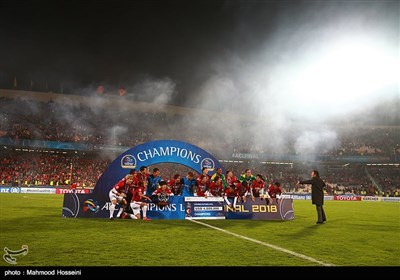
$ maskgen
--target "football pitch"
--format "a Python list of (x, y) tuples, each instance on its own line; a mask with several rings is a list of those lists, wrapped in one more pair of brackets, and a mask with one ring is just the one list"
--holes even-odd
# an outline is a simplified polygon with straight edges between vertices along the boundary
[[(325, 209), (327, 217), (327, 224), (316, 225), (316, 211), (310, 200), (294, 200), (295, 219), (290, 221), (222, 220), (154, 220), (150, 221), (136, 220), (117, 220), (77, 218), (62, 218), (63, 195), (19, 194), (0, 194), (1, 251), (5, 248), (16, 251), (28, 247), (28, 252), (16, 256), (16, 266), (223, 266), (388, 266), (400, 266), (400, 202), (371, 202), (325, 201)], [(2, 256), (1, 266), (10, 266)]]

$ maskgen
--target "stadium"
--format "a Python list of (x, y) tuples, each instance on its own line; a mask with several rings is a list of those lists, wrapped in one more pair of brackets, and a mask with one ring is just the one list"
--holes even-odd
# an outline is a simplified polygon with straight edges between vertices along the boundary
[[(373, 32), (353, 39), (350, 33), (340, 40), (329, 39), (326, 45), (312, 42), (313, 34), (304, 33), (310, 45), (319, 47), (318, 52), (306, 48), (275, 57), (280, 48), (273, 44), (293, 36), (280, 30), (279, 36), (268, 39), (269, 45), (245, 44), (252, 52), (232, 57), (230, 51), (210, 60), (211, 70), (201, 64), (202, 56), (198, 58), (199, 69), (174, 79), (167, 76), (156, 78), (138, 75), (134, 80), (112, 77), (112, 69), (102, 70), (108, 78), (89, 83), (80, 80), (79, 73), (68, 83), (57, 77), (42, 79), (26, 69), (14, 75), (12, 67), (0, 71), (0, 208), (1, 243), (4, 253), (0, 266), (5, 275), (80, 275), (97, 271), (115, 274), (122, 268), (145, 272), (151, 267), (161, 271), (175, 268), (171, 273), (185, 272), (184, 267), (206, 273), (209, 267), (239, 272), (247, 268), (262, 272), (274, 267), (291, 268), (351, 267), (396, 270), (400, 265), (400, 100), (398, 82), (398, 59), (392, 39), (383, 40)], [(143, 155), (153, 157), (152, 152), (168, 154), (168, 159), (147, 164), (147, 176), (157, 171), (161, 180), (169, 182), (193, 172), (195, 178), (201, 178), (201, 166), (194, 167), (185, 162), (171, 160), (170, 150), (153, 148), (154, 143), (172, 143), (186, 146), (180, 150), (183, 158), (197, 159), (202, 151), (215, 165), (206, 162), (210, 178), (220, 166), (224, 173), (230, 171), (238, 178), (250, 171), (254, 177), (260, 177), (264, 185), (260, 198), (247, 195), (248, 203), (264, 204), (251, 209), (270, 209), (267, 189), (278, 182), (282, 190), (282, 201), (289, 200), (294, 214), (288, 219), (274, 219), (267, 215), (233, 218), (248, 211), (243, 201), (231, 206), (224, 205), (221, 219), (195, 219), (184, 214), (178, 218), (162, 218), (149, 210), (149, 219), (122, 216), (110, 208), (109, 191), (134, 169), (139, 171), (145, 158), (131, 157), (129, 151), (150, 146)], [(309, 179), (311, 170), (318, 170), (324, 184), (324, 208), (327, 216), (325, 224), (316, 224), (316, 209), (312, 202), (311, 185), (297, 183)], [(83, 217), (66, 206), (71, 197), (82, 197)], [(105, 198), (99, 205), (92, 196), (102, 189)], [(158, 212), (172, 212), (167, 204), (157, 208)], [(372, 44), (374, 34), (386, 44)], [(385, 8), (399, 5), (380, 1)], [(184, 83), (183, 76), (192, 81), (191, 87)], [(183, 65), (193, 65), (182, 55)], [(263, 64), (272, 60), (277, 62), (265, 68)], [(174, 67), (167, 67), (172, 77)], [(194, 152), (189, 151), (188, 146), (197, 148)], [(192, 197), (200, 196), (196, 189)], [(183, 193), (177, 193), (174, 202)]]
[[(160, 265), (165, 266), (227, 266), (218, 259), (245, 253), (245, 259), (229, 262), (233, 266), (267, 266), (271, 265), (296, 266), (334, 265), (339, 266), (399, 266), (397, 241), (398, 243), (399, 159), (398, 126), (369, 125), (361, 126), (362, 136), (344, 131), (340, 146), (328, 153), (299, 155), (294, 153), (279, 154), (264, 147), (248, 149), (245, 139), (235, 139), (234, 145), (221, 141), (221, 136), (202, 133), (190, 134), (184, 131), (180, 134), (167, 134), (182, 126), (179, 112), (187, 116), (184, 108), (151, 110), (151, 104), (137, 104), (126, 98), (122, 101), (120, 96), (70, 96), (63, 94), (9, 90), (1, 90), (2, 134), (1, 140), (2, 242), (8, 248), (20, 249), (22, 245), (29, 245), (29, 254), (19, 257), (18, 265), (71, 266), (117, 266), (122, 264), (130, 266)], [(73, 183), (77, 184), (76, 191), (84, 193), (90, 192), (107, 166), (117, 155), (133, 146), (154, 139), (176, 139), (193, 143), (212, 151), (224, 166), (239, 175), (247, 168), (264, 175), (267, 182), (280, 181), (285, 194), (296, 194), (300, 197), (310, 192), (309, 186), (296, 186), (296, 180), (308, 178), (309, 169), (317, 168), (327, 184), (326, 195), (335, 200), (325, 202), (329, 222), (322, 228), (315, 228), (315, 211), (309, 200), (294, 200), (295, 219), (291, 221), (213, 220), (197, 223), (186, 221), (154, 220), (150, 223), (128, 220), (119, 220), (113, 223), (103, 219), (62, 220), (62, 195), (70, 191)], [(128, 258), (108, 259), (107, 241), (110, 234), (125, 236), (132, 241), (145, 258), (133, 262)], [(183, 256), (181, 260), (156, 257), (145, 249), (153, 239), (168, 244), (162, 254)], [(185, 174), (189, 168), (176, 164), (167, 163), (155, 165), (161, 170), (162, 177), (167, 179), (177, 173)], [(139, 120), (144, 116), (158, 124), (149, 126), (135, 126), (135, 130), (123, 129), (124, 120), (136, 117), (132, 111), (137, 112)], [(260, 246), (260, 255), (254, 256), (249, 247)], [(118, 115), (107, 114), (107, 108), (120, 108)], [(222, 123), (231, 120), (231, 116), (214, 116)], [(89, 106), (98, 102), (100, 116)], [(143, 246), (134, 241), (138, 235), (142, 238)], [(203, 259), (200, 263), (187, 262), (193, 258)], [(273, 258), (256, 261), (263, 254)], [(92, 261), (86, 254), (94, 254), (99, 257)], [(50, 189), (57, 195), (41, 193)], [(100, 125), (92, 120), (102, 121), (101, 130), (96, 129)], [(203, 114), (192, 109), (190, 115)], [(14, 193), (18, 189), (29, 190), (23, 193)], [(219, 147), (232, 147), (230, 152)], [(235, 252), (230, 252), (231, 246), (235, 246)], [(122, 110), (121, 104), (126, 105), (126, 111)], [(102, 134), (114, 130), (113, 134)], [(220, 249), (214, 250), (216, 243)]]

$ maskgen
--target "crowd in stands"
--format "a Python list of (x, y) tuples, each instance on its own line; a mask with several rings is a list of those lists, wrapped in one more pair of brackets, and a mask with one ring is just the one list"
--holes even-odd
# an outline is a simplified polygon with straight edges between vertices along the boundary
[[(76, 183), (79, 188), (93, 188), (101, 175), (105, 170), (112, 160), (101, 158), (95, 155), (67, 155), (32, 152), (2, 151), (0, 163), (0, 185), (11, 185), (16, 183), (20, 186), (51, 186), (70, 187), (72, 183)], [(388, 195), (393, 196), (400, 191), (399, 167), (369, 168), (368, 173), (364, 165), (357, 165), (339, 168), (333, 168), (329, 165), (320, 165), (321, 176), (327, 184), (326, 194)], [(307, 179), (310, 169), (310, 165), (302, 163), (295, 163), (291, 165), (266, 164), (254, 163), (230, 163), (225, 166), (226, 170), (232, 170), (237, 178), (248, 168), (255, 174), (262, 174), (265, 184), (268, 185), (278, 181), (285, 193), (310, 193), (310, 187), (296, 184), (298, 180)], [(191, 170), (187, 167), (171, 163), (163, 163), (149, 167), (149, 170), (158, 167), (163, 180), (170, 180), (177, 174), (184, 176)], [(380, 189), (373, 184), (368, 175), (369, 173), (376, 182)], [(201, 174), (195, 174), (197, 178)]]
[[(277, 149), (276, 145), (267, 145), (274, 133), (268, 134), (264, 141), (252, 141), (254, 130), (264, 131), (265, 127), (256, 122), (252, 124), (246, 120), (233, 123), (228, 119), (221, 118), (217, 123), (217, 127), (209, 126), (208, 120), (191, 120), (187, 117), (165, 112), (148, 113), (118, 110), (118, 108), (108, 110), (90, 108), (83, 106), (75, 106), (50, 102), (41, 102), (2, 98), (0, 104), (0, 135), (16, 140), (23, 139), (84, 143), (96, 145), (111, 145), (132, 147), (151, 140), (160, 139), (174, 139), (192, 143), (205, 149), (217, 155), (224, 151), (230, 151), (234, 153), (241, 153), (298, 154), (302, 152), (295, 149), (295, 141), (299, 136), (300, 130), (280, 131), (280, 137), (285, 143)], [(337, 135), (337, 145), (328, 149), (322, 147), (314, 152), (320, 155), (344, 156), (353, 155), (377, 155), (392, 158), (400, 155), (399, 127), (355, 127), (350, 130), (343, 128), (335, 128)], [(226, 134), (233, 129), (239, 132), (231, 136)]]
[(109, 161), (83, 156), (69, 156), (58, 154), (53, 155), (48, 153), (26, 152), (2, 152), (0, 162), (0, 181), (1, 185), (12, 185), (16, 183), (20, 186), (70, 186), (73, 181), (76, 185), (82, 188), (93, 188), (101, 175), (109, 163)]
[[(217, 155), (225, 151), (236, 153), (278, 153), (274, 149), (260, 141), (254, 144), (249, 127), (258, 125), (247, 120), (233, 123), (228, 119), (220, 119), (217, 126), (210, 126), (207, 117), (189, 125), (188, 118), (169, 112), (138, 112), (126, 110), (94, 108), (47, 102), (0, 98), (0, 137), (13, 139), (17, 143), (23, 139), (81, 143), (96, 145), (133, 146), (157, 139), (174, 139), (191, 143)], [(30, 152), (19, 152), (3, 151), (0, 160), (0, 183), (4, 185), (18, 181), (20, 185), (62, 185), (67, 186), (74, 182), (81, 187), (93, 187), (110, 162), (94, 155), (79, 156)], [(378, 194), (393, 195), (400, 189), (399, 168), (367, 168), (362, 164), (345, 167), (326, 164), (319, 166), (320, 174), (328, 184), (328, 194), (346, 193), (374, 195)], [(338, 145), (329, 150), (323, 149), (319, 151), (319, 155), (346, 156), (380, 155), (389, 158), (400, 155), (399, 127), (386, 127), (362, 127), (349, 130), (342, 128), (337, 128)], [(247, 168), (251, 168), (254, 174), (262, 174), (268, 184), (278, 180), (285, 192), (309, 192), (309, 188), (296, 185), (296, 181), (308, 178), (310, 168), (309, 164), (299, 162), (288, 165), (260, 164), (260, 162), (245, 161), (242, 163), (228, 163), (224, 168), (234, 170), (236, 176), (240, 175)], [(158, 165), (166, 181), (176, 174), (187, 174), (186, 168), (176, 165)], [(282, 135), (287, 141), (284, 149), (280, 149), (279, 153), (296, 154), (292, 137)], [(225, 137), (226, 129), (241, 131), (233, 137)]]

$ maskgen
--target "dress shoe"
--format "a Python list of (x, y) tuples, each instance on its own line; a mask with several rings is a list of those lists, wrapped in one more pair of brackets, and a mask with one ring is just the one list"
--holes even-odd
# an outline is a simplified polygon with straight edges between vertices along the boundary
[(316, 224), (323, 224), (324, 222), (323, 221), (321, 222), (317, 221)]

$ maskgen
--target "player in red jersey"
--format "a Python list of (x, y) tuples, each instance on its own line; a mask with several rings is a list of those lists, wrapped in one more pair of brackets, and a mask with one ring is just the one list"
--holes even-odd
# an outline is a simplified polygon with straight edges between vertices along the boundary
[(132, 199), (130, 205), (132, 209), (133, 213), (133, 214), (128, 215), (133, 219), (140, 219), (140, 210), (142, 210), (143, 216), (143, 220), (151, 220), (151, 219), (147, 217), (147, 212), (148, 204), (151, 200), (147, 195), (146, 197), (145, 192), (147, 181), (142, 181), (144, 182), (139, 182), (139, 186), (133, 189)]
[(174, 193), (172, 193), (168, 186), (166, 181), (162, 180), (161, 180), (159, 184), (160, 187), (155, 190), (151, 195), (155, 197), (154, 202), (161, 208), (162, 208), (167, 205), (169, 200), (170, 196), (174, 196)]
[(228, 188), (225, 191), (224, 195), (224, 199), (228, 206), (229, 207), (233, 209), (233, 211), (236, 211), (236, 205), (238, 196), (238, 192), (235, 190), (235, 186), (234, 184), (230, 184)]
[(256, 178), (252, 183), (250, 187), (250, 192), (252, 201), (256, 201), (255, 200), (256, 197), (260, 197), (263, 199), (265, 184), (263, 178), (261, 174), (257, 174), (256, 177)]
[(214, 181), (210, 183), (207, 196), (219, 197), (222, 197), (224, 193), (224, 188), (222, 180), (222, 178), (218, 176), (214, 176)]
[(202, 178), (199, 180), (198, 181), (197, 191), (196, 193), (198, 197), (207, 197), (207, 191), (209, 187), (209, 183), (210, 184), (207, 176), (203, 174), (203, 175), (199, 176)]
[(243, 201), (243, 203), (245, 203), (248, 195), (249, 195), (250, 191), (250, 186), (248, 185), (248, 181), (244, 180), (243, 182), (240, 182), (236, 184), (236, 190), (238, 194), (238, 198), (237, 202), (239, 202)]
[(210, 182), (211, 178), (210, 174), (209, 176), (208, 173), (208, 169), (207, 167), (203, 167), (202, 170), (202, 174), (199, 175), (197, 179), (196, 179), (199, 184), (202, 179), (202, 175), (206, 176), (208, 184)]
[(167, 181), (167, 183), (171, 190), (174, 194), (175, 196), (180, 195), (181, 195), (182, 186), (181, 181), (181, 175), (179, 174), (175, 174), (171, 179)]
[(148, 179), (149, 175), (147, 166), (141, 166), (139, 169), (139, 171), (136, 176), (137, 177), (136, 181), (137, 185), (139, 185), (146, 186), (145, 188), (145, 192), (147, 187)]
[(236, 176), (234, 175), (233, 170), (227, 170), (226, 173), (226, 180), (227, 186), (229, 186), (233, 184), (236, 185), (237, 182), (238, 184), (238, 180)]
[(127, 203), (126, 198), (127, 194), (133, 186), (134, 176), (129, 174), (126, 176), (121, 180), (111, 189), (109, 193), (109, 197), (111, 202), (111, 204), (109, 208), (110, 214), (110, 220), (114, 219), (113, 215), (115, 210), (116, 205), (118, 202), (121, 206), (120, 212), (118, 213), (118, 217), (120, 216), (123, 211), (123, 207), (128, 204)]
[(268, 189), (269, 201), (271, 204), (273, 201), (273, 199), (275, 199), (277, 204), (278, 204), (282, 194), (282, 189), (279, 182), (275, 182), (275, 183), (271, 185)]

